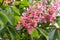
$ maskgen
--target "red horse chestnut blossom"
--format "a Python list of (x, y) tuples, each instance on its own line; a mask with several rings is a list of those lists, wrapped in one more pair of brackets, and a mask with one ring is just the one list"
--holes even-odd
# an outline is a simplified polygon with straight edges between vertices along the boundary
[[(23, 27), (26, 28), (28, 33), (31, 34), (35, 27), (37, 27), (37, 23), (40, 22), (40, 20), (41, 20), (41, 23), (47, 23), (48, 21), (49, 23), (54, 23), (54, 21), (56, 19), (57, 9), (59, 4), (58, 2), (52, 2), (51, 4), (47, 5), (47, 4), (45, 4), (43, 5), (43, 2), (37, 2), (35, 1), (33, 2), (33, 5), (30, 5), (29, 8), (27, 8), (26, 13), (23, 13), (23, 15), (20, 17), (20, 22), (17, 24), (17, 28)], [(47, 8), (48, 7), (48, 8)], [(42, 19), (42, 20), (41, 19)]]

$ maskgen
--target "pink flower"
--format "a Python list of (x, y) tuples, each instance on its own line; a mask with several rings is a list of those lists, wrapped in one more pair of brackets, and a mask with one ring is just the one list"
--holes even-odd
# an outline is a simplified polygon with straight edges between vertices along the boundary
[(47, 23), (47, 17), (46, 19), (47, 15), (45, 13), (42, 17), (42, 23)]
[(27, 29), (27, 32), (30, 34), (32, 34), (32, 32), (34, 29), (35, 28), (31, 27)]
[(17, 29), (18, 28), (21, 26), (19, 22), (17, 25)]
[(17, 24), (17, 25), (16, 29), (20, 28), (22, 26), (20, 22)]
[(52, 8), (53, 6), (56, 10), (58, 8), (60, 4), (59, 3), (58, 1), (54, 2), (51, 2)]
[(28, 8), (27, 9), (27, 13), (30, 13), (31, 10)]
[[(49, 23), (54, 23), (55, 18), (56, 19), (57, 8), (58, 8), (58, 6), (59, 5), (58, 2), (53, 2), (51, 4), (47, 5), (42, 2), (36, 2), (36, 1), (34, 1), (33, 5), (31, 5), (27, 8), (26, 13), (23, 13), (22, 16), (20, 17), (20, 23), (17, 26), (19, 28), (19, 27), (23, 27), (28, 30), (27, 31), (28, 33), (31, 34), (35, 27), (37, 27), (38, 24), (37, 23), (40, 22), (40, 20), (41, 20), (41, 23), (47, 23), (48, 21)], [(49, 7), (47, 8), (47, 6)], [(22, 23), (20, 24), (20, 23)], [(46, 1), (46, 0), (45, 0)], [(46, 3), (46, 2), (45, 2)], [(44, 5), (43, 5), (44, 4)], [(42, 19), (42, 20), (41, 19)]]
[(51, 16), (53, 14), (56, 13), (56, 9), (52, 8), (48, 8), (50, 9), (48, 11)]

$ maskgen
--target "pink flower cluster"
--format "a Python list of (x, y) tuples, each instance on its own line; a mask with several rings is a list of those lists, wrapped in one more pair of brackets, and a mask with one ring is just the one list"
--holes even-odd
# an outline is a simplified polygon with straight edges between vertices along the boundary
[[(56, 19), (56, 16), (58, 12), (58, 10), (57, 10), (59, 6), (59, 2), (58, 1), (57, 2), (51, 2), (51, 4), (49, 5), (44, 6), (45, 8), (44, 8), (44, 12), (42, 13), (43, 14), (41, 18), (42, 18), (42, 23), (47, 23), (48, 21), (49, 23), (54, 23), (55, 18)], [(47, 8), (48, 7), (48, 8)], [(45, 12), (45, 13), (44, 13)]]
[[(36, 27), (38, 22), (39, 22), (41, 16), (42, 10), (42, 6), (42, 5), (37, 3), (35, 4), (32, 6), (33, 5), (29, 6), (29, 9), (28, 7), (26, 13), (22, 13), (24, 14), (20, 17), (20, 22), (18, 23), (17, 28), (21, 27), (22, 26), (25, 28), (27, 28), (27, 31), (30, 35), (34, 29), (34, 27)], [(41, 7), (37, 8), (39, 7), (37, 5), (41, 6)]]
[(4, 0), (3, 4), (7, 4), (12, 3), (13, 5), (15, 0)]
[[(20, 17), (20, 22), (17, 24), (17, 28), (23, 27), (26, 28), (28, 33), (31, 34), (34, 29), (34, 27), (36, 27), (38, 22), (40, 22), (40, 19), (42, 23), (47, 23), (47, 22), (53, 23), (56, 18), (56, 14), (57, 14), (57, 8), (58, 8), (58, 5), (57, 5), (58, 3), (55, 3), (53, 2), (50, 5), (47, 5), (45, 4), (43, 5), (43, 2), (37, 2), (35, 1), (33, 2), (33, 5), (30, 5), (29, 8), (27, 8), (26, 13), (23, 13), (23, 15)], [(52, 4), (54, 4), (52, 5)], [(47, 8), (47, 7), (49, 7)], [(42, 19), (42, 20), (41, 19)]]

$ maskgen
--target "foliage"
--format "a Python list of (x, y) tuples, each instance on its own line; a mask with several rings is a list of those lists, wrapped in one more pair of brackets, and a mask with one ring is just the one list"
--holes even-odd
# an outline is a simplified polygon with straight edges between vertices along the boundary
[[(20, 22), (21, 17), (24, 12), (26, 12), (26, 9), (29, 8), (30, 5), (33, 5), (32, 1), (31, 3), (30, 0), (17, 0), (13, 1), (15, 0), (10, 0), (9, 2), (4, 0), (0, 0), (0, 39), (5, 40), (60, 40), (60, 16), (57, 16), (55, 21), (54, 19), (54, 23), (55, 24), (51, 25), (48, 23), (44, 23), (38, 22), (37, 27), (35, 27), (32, 33), (33, 34), (29, 34), (25, 28), (23, 27), (21, 27), (17, 29), (17, 27), (16, 27), (18, 23), (19, 22)], [(42, 2), (42, 0), (36, 0), (38, 3), (39, 1)], [(51, 1), (49, 0), (48, 1), (47, 3), (50, 4)], [(59, 13), (60, 15), (60, 12), (58, 12)], [(46, 1), (47, 1), (48, 0), (46, 0)], [(55, 0), (55, 1), (56, 1), (57, 0)], [(45, 2), (45, 1), (44, 0), (44, 2)], [(48, 8), (48, 7), (47, 6), (47, 8)]]

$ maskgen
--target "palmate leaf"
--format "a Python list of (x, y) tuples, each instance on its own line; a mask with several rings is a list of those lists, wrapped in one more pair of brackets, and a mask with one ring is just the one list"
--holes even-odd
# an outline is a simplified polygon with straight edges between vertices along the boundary
[(11, 21), (13, 25), (16, 25), (18, 22), (20, 18), (20, 16), (17, 16), (20, 14), (16, 15), (16, 13), (12, 10), (11, 6), (7, 11), (7, 15), (8, 17)]
[(2, 11), (0, 11), (0, 18), (4, 23), (5, 25), (8, 21), (12, 26), (12, 22), (11, 21), (6, 14)]
[(19, 16), (9, 15), (8, 17), (12, 23), (12, 25), (16, 25), (18, 22), (20, 17)]
[[(12, 8), (10, 13), (10, 10), (1, 10), (0, 13), (0, 19), (1, 21), (0, 22), (1, 26), (2, 24), (4, 28), (0, 31), (0, 37), (2, 37), (4, 40), (5, 37), (3, 37), (5, 33), (6, 34), (7, 33), (7, 35), (5, 36), (11, 36), (7, 38), (13, 40), (16, 40), (14, 39), (18, 40), (17, 39), (20, 40), (20, 36), (18, 34), (15, 29), (14, 29), (18, 21), (19, 17), (20, 16), (15, 15), (12, 11)], [(12, 27), (14, 28), (9, 28), (10, 27)], [(8, 32), (7, 29), (7, 27), (8, 28)], [(9, 25), (9, 27), (7, 26)], [(3, 25), (3, 24), (4, 24), (5, 25)], [(2, 31), (3, 31), (3, 32), (2, 33)], [(9, 35), (8, 33), (9, 32)], [(2, 34), (2, 35), (1, 35), (1, 34)]]
[(0, 12), (0, 19), (5, 23), (6, 23), (8, 19), (6, 15), (1, 11)]
[[(1, 11), (0, 15), (1, 14), (3, 15), (1, 17), (3, 22), (6, 23), (6, 21), (10, 23), (10, 25), (16, 25), (20, 18), (18, 15), (17, 16), (15, 12), (14, 14), (14, 10), (13, 12), (11, 8), (10, 7), (7, 11), (5, 10), (6, 11), (2, 10)], [(5, 16), (6, 16), (6, 17), (5, 18)], [(2, 17), (3, 17), (3, 18), (2, 19)]]

